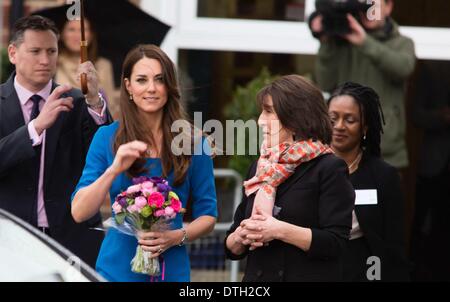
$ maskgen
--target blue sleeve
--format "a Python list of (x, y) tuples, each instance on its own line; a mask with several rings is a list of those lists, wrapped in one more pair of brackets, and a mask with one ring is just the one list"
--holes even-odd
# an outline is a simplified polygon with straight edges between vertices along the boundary
[[(193, 218), (195, 219), (201, 216), (208, 216), (217, 217), (218, 214), (217, 209), (217, 201), (214, 176), (214, 171), (210, 148), (205, 139), (203, 141), (203, 148), (202, 152), (196, 152), (192, 157), (192, 161), (189, 170), (189, 176), (190, 180), (193, 205)], [(200, 147), (200, 143), (197, 147)]]
[(89, 186), (99, 178), (105, 171), (109, 166), (107, 159), (107, 153), (109, 146), (110, 139), (105, 127), (101, 127), (96, 133), (92, 141), (88, 152), (84, 169), (81, 177), (71, 198), (71, 202), (72, 201), (77, 192), (85, 187)]

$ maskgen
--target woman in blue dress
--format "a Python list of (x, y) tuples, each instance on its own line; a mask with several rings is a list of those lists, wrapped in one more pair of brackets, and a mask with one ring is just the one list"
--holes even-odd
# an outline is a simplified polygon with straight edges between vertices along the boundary
[(192, 200), (193, 221), (184, 230), (181, 215), (176, 217), (171, 230), (140, 234), (139, 240), (112, 229), (108, 231), (99, 253), (96, 266), (97, 271), (109, 281), (142, 282), (153, 280), (150, 276), (132, 273), (130, 263), (139, 244), (154, 257), (163, 256), (165, 269), (164, 278), (158, 277), (155, 281), (190, 281), (190, 265), (185, 243), (196, 239), (212, 231), (217, 217), (217, 208), (212, 161), (206, 140), (187, 139), (190, 148), (179, 150), (179, 144), (171, 144), (179, 139), (180, 134), (172, 133), (171, 128), (175, 124), (187, 126), (188, 138), (194, 132), (192, 126), (185, 121), (185, 114), (180, 104), (180, 96), (174, 64), (162, 50), (152, 45), (141, 45), (130, 51), (125, 60), (123, 67), (120, 105), (121, 115), (119, 122), (99, 129), (92, 141), (82, 176), (73, 195), (72, 206), (72, 217), (79, 223), (87, 220), (98, 212), (107, 194), (114, 200), (117, 195), (132, 185), (132, 178), (139, 176), (161, 176), (167, 178), (185, 208), (188, 198)]

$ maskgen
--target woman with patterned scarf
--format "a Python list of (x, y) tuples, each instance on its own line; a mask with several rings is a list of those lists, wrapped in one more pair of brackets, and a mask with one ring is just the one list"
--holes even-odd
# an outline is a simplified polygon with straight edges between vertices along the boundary
[(257, 98), (262, 110), (258, 123), (262, 129), (264, 141), (262, 145), (260, 159), (251, 166), (247, 180), (244, 184), (245, 195), (235, 214), (234, 221), (225, 240), (227, 257), (233, 260), (247, 259), (244, 281), (342, 281), (342, 252), (347, 242), (352, 223), (352, 212), (354, 205), (354, 191), (348, 177), (348, 170), (345, 162), (335, 156), (328, 144), (331, 142), (332, 130), (323, 96), (319, 90), (300, 76), (292, 75), (280, 78), (261, 90)]

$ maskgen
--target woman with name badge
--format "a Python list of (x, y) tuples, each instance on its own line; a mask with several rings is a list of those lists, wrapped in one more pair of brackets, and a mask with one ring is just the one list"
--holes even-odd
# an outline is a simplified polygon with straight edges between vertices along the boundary
[(381, 157), (381, 142), (384, 119), (379, 97), (373, 89), (354, 83), (345, 83), (336, 89), (328, 102), (330, 119), (333, 125), (333, 132), (332, 147), (336, 154), (347, 162), (351, 180), (356, 192), (355, 210), (353, 214), (353, 224), (348, 248), (344, 256), (344, 280), (349, 282), (378, 281), (409, 281), (407, 263), (405, 255), (404, 224), (404, 213), (399, 174), (396, 169), (385, 162)]

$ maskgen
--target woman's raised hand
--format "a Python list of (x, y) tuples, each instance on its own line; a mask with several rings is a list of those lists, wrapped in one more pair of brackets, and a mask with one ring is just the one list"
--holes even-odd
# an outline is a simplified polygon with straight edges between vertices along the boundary
[(148, 147), (145, 143), (138, 141), (134, 141), (120, 146), (117, 152), (113, 163), (110, 168), (112, 172), (116, 175), (118, 175), (124, 172), (130, 168), (137, 159), (143, 157)]

